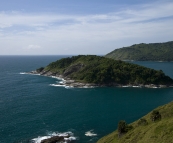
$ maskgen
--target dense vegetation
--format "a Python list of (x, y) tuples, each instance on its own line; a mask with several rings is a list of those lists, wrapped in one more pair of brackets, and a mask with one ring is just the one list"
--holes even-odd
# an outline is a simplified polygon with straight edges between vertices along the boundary
[(121, 61), (118, 61), (111, 59), (103, 57), (91, 55), (80, 55), (78, 56), (74, 56), (70, 58), (64, 58), (52, 63), (50, 63), (47, 67), (38, 69), (37, 71), (42, 72), (51, 72), (55, 75), (63, 75), (64, 77), (73, 79), (77, 80), (81, 82), (91, 83), (112, 85), (115, 84), (173, 84), (173, 80), (169, 77), (165, 75), (162, 71), (158, 71), (141, 66)]
[(147, 61), (173, 61), (173, 41), (164, 43), (159, 43), (143, 44), (145, 43), (137, 44), (133, 45), (129, 47), (119, 48), (121, 49), (116, 49), (113, 51), (107, 54), (106, 57), (118, 60), (130, 60)]
[[(173, 143), (172, 136), (173, 138), (173, 102), (170, 103), (159, 107), (146, 115), (140, 119), (130, 124), (131, 125), (127, 125), (125, 121), (120, 121), (118, 124), (118, 129), (112, 133), (100, 139), (97, 143)], [(129, 126), (131, 127), (130, 130), (127, 130), (127, 127)], [(153, 122), (153, 117), (155, 117), (155, 119)]]
[(123, 120), (121, 120), (120, 122), (119, 120), (118, 127), (118, 136), (119, 138), (125, 134), (130, 130), (133, 129), (133, 126), (129, 125)]

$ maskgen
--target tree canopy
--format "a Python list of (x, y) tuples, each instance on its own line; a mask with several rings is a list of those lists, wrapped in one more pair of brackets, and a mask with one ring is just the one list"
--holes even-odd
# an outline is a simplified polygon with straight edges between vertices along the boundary
[(75, 56), (67, 58), (64, 58), (51, 63), (43, 69), (43, 68), (37, 70), (50, 71), (55, 74), (63, 75), (65, 77), (80, 81), (81, 82), (93, 83), (100, 84), (165, 84), (173, 84), (173, 80), (169, 77), (164, 74), (161, 70), (157, 71), (152, 69), (137, 65), (125, 62), (119, 60), (115, 60), (99, 56), (91, 55), (78, 55), (80, 56)]
[(139, 44), (135, 44), (131, 46), (127, 47), (120, 48), (113, 51), (107, 54), (105, 57), (114, 59), (119, 60), (128, 60), (145, 61), (173, 61), (173, 41), (169, 42), (163, 43), (153, 43), (147, 44), (143, 43)]

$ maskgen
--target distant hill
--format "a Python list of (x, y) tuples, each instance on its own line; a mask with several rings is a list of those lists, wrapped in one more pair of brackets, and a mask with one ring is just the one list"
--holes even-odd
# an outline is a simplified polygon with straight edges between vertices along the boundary
[(139, 44), (135, 44), (131, 46), (127, 47), (119, 48), (121, 49), (116, 49), (113, 51), (107, 54), (105, 57), (110, 58), (117, 60), (128, 60), (145, 61), (173, 61), (173, 41), (169, 42), (163, 43), (153, 43), (147, 44), (143, 43)]
[(37, 73), (44, 75), (62, 77), (66, 79), (71, 78), (69, 79), (75, 80), (82, 83), (93, 83), (98, 85), (113, 86), (119, 84), (125, 85), (129, 84), (136, 85), (142, 84), (143, 85), (151, 84), (160, 85), (172, 85), (173, 83), (173, 79), (167, 76), (160, 70), (159, 71), (148, 68), (141, 66), (121, 61), (117, 61), (112, 59), (107, 58), (93, 55), (81, 55), (77, 56), (74, 56), (70, 58), (64, 58), (51, 63), (47, 66), (42, 68), (36, 69)]
[[(131, 128), (131, 130), (130, 130), (119, 138), (118, 136), (118, 132), (117, 130), (106, 136), (100, 139), (97, 143), (173, 143), (173, 102), (170, 103), (157, 108), (153, 111), (149, 113), (145, 116), (129, 125)], [(158, 111), (159, 112), (161, 116), (161, 120), (155, 121), (156, 122), (151, 121), (151, 114), (156, 111)]]

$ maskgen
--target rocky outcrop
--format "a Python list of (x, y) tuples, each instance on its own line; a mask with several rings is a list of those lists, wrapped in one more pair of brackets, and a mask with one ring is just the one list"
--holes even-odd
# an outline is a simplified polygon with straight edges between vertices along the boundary
[(55, 136), (53, 137), (52, 137), (48, 139), (42, 140), (41, 143), (54, 143), (61, 142), (65, 141), (63, 136)]
[(41, 143), (72, 143), (73, 142), (74, 143), (76, 139), (76, 137), (72, 137), (71, 135), (67, 133), (68, 134), (59, 135), (50, 137), (50, 138), (42, 140)]
[(37, 143), (72, 143), (72, 142), (74, 143), (77, 139), (77, 138), (73, 136), (75, 135), (71, 132), (58, 133), (54, 132), (54, 133), (47, 135), (49, 136), (44, 136), (40, 137), (40, 136), (37, 138), (32, 139), (31, 142), (34, 143), (32, 142)]

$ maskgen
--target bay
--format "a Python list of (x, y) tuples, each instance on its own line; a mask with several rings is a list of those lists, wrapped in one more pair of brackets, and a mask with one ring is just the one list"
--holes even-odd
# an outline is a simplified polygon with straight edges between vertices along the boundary
[[(0, 143), (26, 143), (39, 136), (45, 136), (53, 132), (64, 132), (69, 131), (73, 132), (75, 137), (77, 137), (77, 143), (94, 143), (101, 137), (113, 131), (117, 128), (118, 121), (123, 119), (130, 123), (141, 117), (156, 107), (167, 103), (173, 100), (173, 88), (156, 89), (138, 88), (102, 88), (80, 89), (76, 88), (72, 89), (67, 89), (63, 87), (53, 87), (49, 85), (56, 83), (57, 79), (42, 76), (28, 75), (19, 73), (27, 72), (48, 64), (59, 59), (68, 56), (0, 56)], [(133, 62), (133, 63), (156, 69), (157, 70), (162, 70), (173, 79), (173, 62)], [(89, 131), (92, 130), (97, 136), (90, 137), (85, 135), (85, 132)]]

